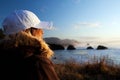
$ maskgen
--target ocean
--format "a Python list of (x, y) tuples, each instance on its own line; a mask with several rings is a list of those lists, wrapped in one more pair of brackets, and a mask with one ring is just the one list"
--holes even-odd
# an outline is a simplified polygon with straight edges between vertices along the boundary
[(96, 60), (98, 60), (98, 62), (101, 58), (105, 57), (106, 62), (110, 63), (113, 62), (115, 64), (120, 64), (120, 49), (113, 49), (99, 50), (90, 50), (82, 49), (79, 49), (75, 50), (56, 50), (54, 51), (54, 55), (52, 59), (53, 62), (56, 63), (63, 63), (69, 61), (75, 61), (80, 63), (85, 62), (92, 62)]

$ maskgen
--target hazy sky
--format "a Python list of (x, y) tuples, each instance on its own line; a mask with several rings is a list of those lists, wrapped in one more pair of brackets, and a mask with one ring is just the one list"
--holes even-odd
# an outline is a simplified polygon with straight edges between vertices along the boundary
[(15, 10), (21, 9), (25, 9), (29, 10), (33, 12), (39, 17), (41, 21), (49, 21), (53, 22), (54, 26), (54, 29), (52, 30), (45, 30), (44, 38), (45, 37), (58, 37), (62, 39), (75, 39), (81, 42), (87, 42), (92, 43), (96, 42), (98, 43), (110, 45), (110, 44), (116, 46), (120, 46), (120, 0), (0, 0), (0, 24), (4, 18), (10, 13)]

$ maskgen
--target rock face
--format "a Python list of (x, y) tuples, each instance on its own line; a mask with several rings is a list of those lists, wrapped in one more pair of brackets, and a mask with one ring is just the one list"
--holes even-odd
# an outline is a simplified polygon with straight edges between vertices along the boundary
[(69, 45), (67, 48), (67, 50), (75, 50), (76, 49), (73, 45)]
[(52, 50), (64, 50), (65, 48), (61, 45), (57, 44), (53, 44), (47, 43)]
[(100, 45), (97, 47), (97, 50), (101, 50), (108, 49), (107, 47)]
[(93, 47), (89, 46), (88, 45), (87, 49), (95, 49)]

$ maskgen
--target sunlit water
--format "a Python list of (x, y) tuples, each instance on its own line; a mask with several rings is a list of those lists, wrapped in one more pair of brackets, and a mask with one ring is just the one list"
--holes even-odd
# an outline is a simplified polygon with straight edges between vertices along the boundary
[(93, 60), (93, 61), (101, 58), (102, 57), (106, 57), (107, 61), (110, 62), (108, 61), (113, 62), (116, 64), (120, 64), (120, 49), (109, 49), (107, 50), (56, 50), (55, 51), (54, 50), (55, 54), (53, 58), (55, 59), (52, 59), (54, 63), (62, 63), (68, 61), (69, 60), (73, 61), (71, 60), (75, 61), (80, 62), (85, 62), (89, 61), (89, 62)]

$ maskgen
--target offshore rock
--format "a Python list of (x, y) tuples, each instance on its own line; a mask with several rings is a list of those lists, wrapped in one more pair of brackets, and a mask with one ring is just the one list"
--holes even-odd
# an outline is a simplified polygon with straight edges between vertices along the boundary
[(88, 46), (86, 49), (94, 49), (92, 46)]
[(73, 45), (69, 45), (67, 48), (67, 50), (75, 50), (76, 49)]
[(108, 49), (107, 47), (100, 45), (97, 47), (97, 50), (101, 50)]
[(49, 45), (50, 49), (55, 50), (64, 50), (65, 49), (62, 45), (58, 44), (54, 44), (46, 43)]

